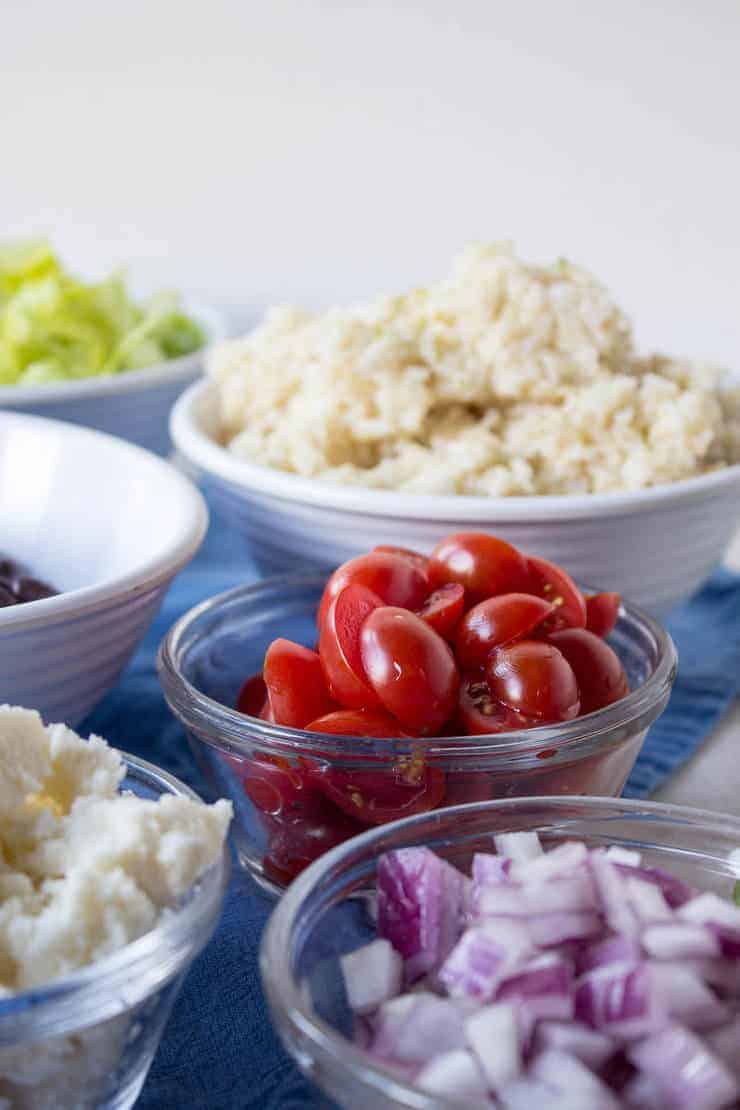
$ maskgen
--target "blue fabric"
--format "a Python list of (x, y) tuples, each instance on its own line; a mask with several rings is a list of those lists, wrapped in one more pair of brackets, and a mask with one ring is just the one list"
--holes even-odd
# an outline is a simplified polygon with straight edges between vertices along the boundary
[[(233, 878), (221, 924), (211, 945), (195, 964), (180, 995), (138, 1105), (138, 1109), (219, 1110), (325, 1108), (329, 1105), (295, 1069), (272, 1032), (260, 986), (257, 959), (261, 933), (271, 905), (242, 874)], [(652, 729), (624, 793), (643, 798), (666, 780), (696, 749), (737, 693), (740, 682), (740, 577), (721, 570), (696, 599), (669, 622), (681, 656), (679, 675), (668, 710)], [(176, 618), (196, 603), (231, 586), (258, 577), (242, 542), (214, 521), (204, 547), (192, 565), (176, 580), (152, 629), (118, 685), (83, 725), (83, 732), (95, 731), (122, 747), (163, 766), (204, 793), (204, 787), (181, 730), (166, 708), (155, 673), (154, 657), (161, 638)]]

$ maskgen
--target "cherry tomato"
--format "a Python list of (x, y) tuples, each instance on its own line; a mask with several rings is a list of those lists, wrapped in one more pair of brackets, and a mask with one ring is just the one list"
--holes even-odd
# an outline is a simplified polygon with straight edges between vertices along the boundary
[(465, 671), (483, 667), (491, 650), (529, 634), (554, 611), (554, 606), (542, 598), (530, 594), (518, 593), (506, 593), (481, 601), (466, 613), (457, 629), (454, 644), (455, 654), (460, 665)]
[(323, 804), (320, 795), (303, 770), (293, 766), (284, 758), (262, 753), (244, 763), (239, 770), (244, 790), (256, 808), (262, 813), (273, 816), (318, 813)]
[(335, 706), (326, 685), (319, 655), (310, 649), (286, 639), (278, 638), (271, 643), (265, 656), (263, 673), (275, 722), (288, 727), (302, 728), (310, 721), (331, 711)]
[(284, 820), (279, 820), (271, 824), (267, 853), (263, 863), (266, 875), (281, 884), (288, 883), (315, 860), (335, 846), (364, 831), (364, 827), (324, 802), (325, 808), (321, 816), (313, 817), (298, 816)]
[(566, 658), (553, 644), (532, 640), (522, 640), (493, 651), (486, 665), (486, 676), (491, 693), (497, 700), (514, 710), (537, 719), (541, 724), (568, 720), (577, 716), (579, 711), (579, 689), (573, 670)]
[(428, 577), (432, 588), (437, 588), (449, 582), (457, 582), (464, 586), (466, 593), (466, 604), (471, 605), (496, 594), (517, 591), (526, 591), (528, 580), (527, 563), (525, 557), (505, 541), (485, 533), (459, 533), (448, 536), (437, 545), (430, 556), (428, 567)]
[(242, 686), (236, 701), (236, 708), (240, 712), (253, 717), (260, 717), (266, 705), (268, 697), (266, 685), (262, 673), (256, 673), (248, 678)]
[(423, 603), (430, 589), (425, 572), (406, 557), (393, 552), (377, 551), (348, 560), (334, 571), (326, 585), (319, 609), (317, 621), (320, 632), (332, 599), (350, 584), (362, 585), (378, 596), (383, 604), (401, 606), (415, 610)]
[(445, 775), (439, 768), (422, 765), (414, 768), (413, 759), (409, 765), (383, 771), (349, 771), (325, 766), (311, 774), (313, 782), (329, 800), (347, 815), (364, 824), (377, 825), (437, 808), (442, 802), (445, 792)]
[(383, 605), (381, 599), (368, 588), (355, 582), (342, 590), (331, 601), (320, 633), (319, 652), (322, 666), (330, 694), (341, 705), (348, 708), (379, 708), (382, 703), (369, 683), (363, 667), (360, 649), (360, 631), (368, 615)]
[(306, 726), (306, 731), (322, 733), (330, 735), (339, 735), (363, 737), (396, 738), (409, 735), (402, 730), (398, 720), (382, 710), (347, 709), (332, 712), (313, 721)]
[(420, 570), (426, 573), (428, 562), (428, 556), (411, 549), (390, 545), (378, 545), (372, 551), (395, 555), (410, 562)]
[(460, 722), (466, 734), (475, 735), (497, 733), (527, 727), (532, 723), (521, 715), (514, 712), (493, 698), (487, 682), (479, 673), (463, 679), (460, 689), (458, 712)]
[(448, 583), (431, 593), (417, 613), (420, 618), (426, 622), (440, 635), (447, 639), (452, 637), (464, 611), (465, 593), (463, 586), (458, 583)]
[(548, 642), (556, 646), (568, 662), (574, 673), (580, 692), (581, 713), (586, 714), (619, 700), (629, 692), (629, 684), (620, 659), (609, 645), (592, 632), (584, 629), (566, 629), (548, 636)]
[(614, 627), (618, 618), (621, 601), (621, 596), (617, 593), (606, 592), (592, 595), (586, 597), (586, 627), (589, 631), (602, 638), (607, 637)]
[(382, 703), (406, 728), (421, 734), (434, 734), (441, 728), (454, 710), (458, 697), (459, 676), (453, 655), (448, 645), (430, 626), (413, 613), (398, 607), (375, 608), (367, 617), (360, 631), (360, 646), (362, 662), (369, 681)]
[(586, 606), (585, 599), (573, 580), (563, 569), (545, 559), (530, 555), (527, 560), (530, 573), (530, 580), (526, 591), (537, 595), (548, 601), (556, 607), (556, 611), (544, 622), (542, 630), (551, 631), (566, 627), (582, 628), (586, 626)]

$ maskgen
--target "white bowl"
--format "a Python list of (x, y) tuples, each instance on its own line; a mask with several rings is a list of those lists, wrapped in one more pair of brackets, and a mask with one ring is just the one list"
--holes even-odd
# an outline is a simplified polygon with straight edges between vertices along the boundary
[[(0, 386), (0, 408), (66, 421), (116, 435), (162, 455), (168, 454), (171, 448), (168, 426), (169, 411), (180, 393), (201, 374), (206, 347), (188, 355), (165, 361), (148, 368), (127, 371), (105, 377), (94, 377), (29, 386)], [(185, 308), (203, 327), (209, 343), (225, 338), (228, 330), (223, 316), (212, 308), (188, 302)]]
[(390, 543), (427, 551), (447, 532), (486, 529), (523, 548), (562, 564), (576, 579), (616, 591), (659, 617), (695, 592), (721, 560), (740, 518), (740, 464), (677, 483), (631, 493), (495, 498), (460, 496), (417, 495), (336, 485), (288, 474), (239, 459), (218, 443), (219, 419), (215, 385), (205, 380), (190, 387), (173, 407), (170, 428), (175, 447), (191, 473), (204, 482), (215, 509), (249, 540), (255, 558), (263, 567), (281, 571), (301, 565), (332, 566), (377, 544)]
[(0, 411), (0, 550), (30, 567), (33, 573), (63, 592), (47, 599), (0, 609), (0, 701), (38, 709), (46, 721), (78, 722), (111, 688), (151, 622), (174, 575), (193, 557), (205, 534), (209, 517), (201, 493), (169, 463), (122, 440), (70, 424)]

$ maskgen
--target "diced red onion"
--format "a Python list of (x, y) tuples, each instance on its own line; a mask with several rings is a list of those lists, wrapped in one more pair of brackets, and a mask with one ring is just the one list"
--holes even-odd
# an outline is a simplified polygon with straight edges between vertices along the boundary
[(600, 1069), (616, 1051), (616, 1044), (610, 1037), (588, 1027), (572, 1022), (542, 1021), (537, 1026), (534, 1044), (535, 1051), (541, 1051), (545, 1049), (556, 1049), (574, 1056), (591, 1069)]
[(658, 959), (678, 959), (682, 958), (697, 959), (719, 955), (720, 948), (718, 939), (705, 926), (675, 921), (653, 924), (644, 930), (641, 939), (642, 946), (648, 954)]
[(471, 871), (473, 886), (484, 886), (504, 882), (508, 882), (512, 864), (511, 860), (505, 857), (491, 853), (474, 853)]
[(372, 1053), (384, 1059), (408, 1063), (423, 1064), (442, 1053), (465, 1046), (464, 1015), (451, 1001), (426, 992), (421, 992), (401, 996), (381, 1006), (374, 1021), (374, 1033), (371, 1049)]
[(415, 846), (388, 853), (379, 860), (377, 874), (378, 898), (378, 934), (389, 941), (404, 958), (407, 981), (412, 982), (440, 965), (452, 949), (461, 934), (464, 899), (468, 880), (458, 871), (427, 848)]
[(670, 1110), (666, 1097), (654, 1079), (643, 1073), (637, 1073), (625, 1086), (621, 1091), (622, 1102), (632, 1110)]
[(403, 969), (403, 962), (401, 957), (387, 940), (379, 938), (360, 948), (341, 957), (340, 963), (344, 977), (347, 998), (350, 1008), (359, 1015), (369, 1014), (375, 1010), (384, 1002), (398, 995), (401, 989)]
[(607, 848), (604, 854), (613, 864), (622, 864), (631, 868), (637, 868), (641, 866), (642, 858), (641, 853), (635, 850), (627, 849), (619, 845), (612, 845)]
[(696, 1030), (714, 1027), (727, 1020), (727, 1009), (692, 970), (679, 963), (671, 962), (651, 962), (650, 971), (652, 983), (660, 998), (663, 1007), (670, 1017)]
[(658, 886), (634, 877), (625, 877), (624, 882), (626, 892), (630, 905), (638, 920), (642, 924), (672, 920), (673, 914), (662, 892)]
[(612, 930), (627, 936), (637, 936), (640, 931), (640, 926), (636, 915), (628, 901), (624, 883), (617, 865), (613, 864), (605, 855), (591, 853), (590, 863), (605, 919)]
[(467, 929), (440, 969), (438, 979), (451, 995), (469, 996), (481, 1002), (491, 1001), (500, 982), (532, 949), (527, 933), (507, 920), (497, 929), (488, 924)]
[(513, 883), (483, 888), (480, 892), (477, 900), (479, 916), (484, 917), (488, 915), (522, 917), (546, 913), (595, 911), (599, 909), (595, 887), (590, 873), (584, 869), (581, 873), (570, 875), (557, 880), (522, 885)]
[(495, 1003), (481, 1009), (466, 1021), (466, 1035), (471, 1049), (476, 1057), (490, 1089), (494, 1091), (500, 1090), (515, 1079), (522, 1071), (522, 1056), (516, 1007), (506, 1003)]
[(513, 880), (519, 882), (541, 882), (555, 879), (571, 873), (584, 865), (588, 858), (588, 852), (583, 842), (567, 842), (534, 858), (512, 863), (509, 874)]
[(617, 934), (598, 942), (581, 948), (576, 957), (576, 970), (579, 976), (596, 969), (615, 964), (632, 965), (641, 961), (642, 955), (639, 943), (631, 937)]
[(527, 831), (511, 832), (494, 835), (494, 841), (497, 853), (502, 856), (507, 857), (512, 861), (519, 862), (536, 858), (543, 854), (543, 849), (537, 833)]
[(736, 1081), (725, 1066), (697, 1036), (683, 1026), (674, 1023), (631, 1047), (629, 1054), (630, 1060), (642, 1072), (653, 1079), (671, 1107), (689, 1110), (719, 1110), (732, 1104), (740, 1092)]
[(711, 1050), (737, 1078), (740, 1077), (740, 1017), (736, 1017), (731, 1021), (719, 1028), (708, 1033), (705, 1038), (706, 1042)]
[(634, 966), (612, 965), (590, 972), (577, 980), (575, 994), (575, 1013), (577, 1018), (612, 1036), (629, 1040), (650, 1034), (665, 1024), (665, 1012), (651, 978), (650, 968), (646, 962)]
[(567, 1094), (569, 1098), (588, 1097), (593, 1110), (619, 1110), (619, 1104), (616, 1098), (594, 1073), (575, 1056), (555, 1049), (549, 1049), (534, 1058), (529, 1070), (534, 1078), (559, 1091)]
[(526, 1004), (528, 1016), (535, 1019), (547, 1018), (561, 1020), (567, 1020), (573, 1017), (574, 1005), (572, 987), (573, 979), (572, 966), (564, 959), (556, 955), (541, 957), (531, 962), (501, 984), (497, 993), (497, 1001), (510, 1001)]
[(649, 867), (643, 866), (635, 867), (619, 862), (615, 864), (619, 873), (626, 877), (634, 877), (658, 886), (661, 890), (669, 906), (673, 909), (678, 908), (693, 898), (694, 892), (691, 887), (678, 877), (658, 867)]
[(416, 1077), (415, 1083), (421, 1089), (431, 1094), (463, 1102), (467, 1106), (490, 1106), (486, 1085), (477, 1061), (470, 1052), (464, 1049), (458, 1049), (441, 1054), (426, 1064)]

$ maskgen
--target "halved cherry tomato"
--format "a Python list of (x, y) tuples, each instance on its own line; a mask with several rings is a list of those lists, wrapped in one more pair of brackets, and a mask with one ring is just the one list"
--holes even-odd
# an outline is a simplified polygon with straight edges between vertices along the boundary
[(428, 561), (428, 556), (411, 549), (390, 545), (378, 545), (372, 551), (395, 555), (405, 559), (410, 562), (420, 570), (426, 573)]
[(332, 697), (343, 706), (350, 708), (379, 708), (382, 703), (370, 684), (364, 670), (360, 648), (360, 632), (367, 617), (375, 610), (383, 606), (381, 599), (368, 588), (358, 583), (354, 583), (341, 590), (331, 601), (320, 632), (319, 653), (328, 688)]
[(522, 640), (495, 650), (489, 658), (485, 671), (492, 696), (511, 709), (537, 719), (541, 723), (552, 723), (571, 719), (579, 714), (579, 690), (574, 671), (565, 657), (553, 644), (534, 640)]
[(431, 554), (428, 566), (428, 577), (432, 588), (437, 588), (449, 582), (457, 582), (464, 586), (466, 593), (466, 604), (472, 605), (488, 597), (501, 593), (527, 590), (528, 575), (526, 558), (507, 542), (487, 533), (455, 533), (440, 541)]
[(409, 730), (423, 734), (432, 734), (438, 731), (452, 714), (457, 701), (459, 682), (458, 670), (449, 646), (433, 629), (416, 615), (402, 608), (386, 606), (374, 609), (365, 620), (360, 632), (360, 648), (363, 667), (372, 686), (383, 705)]
[(618, 618), (621, 601), (621, 595), (612, 591), (586, 596), (586, 629), (598, 636), (604, 638), (612, 631)]
[(402, 730), (399, 721), (383, 710), (345, 709), (332, 712), (313, 721), (306, 726), (306, 731), (322, 733), (329, 735), (338, 735), (362, 737), (392, 738), (405, 737), (411, 735)]
[(477, 674), (463, 678), (460, 689), (458, 715), (465, 732), (471, 735), (478, 735), (503, 732), (526, 726), (521, 723), (519, 716), (500, 703), (492, 696), (487, 682), (481, 675)]
[(336, 809), (324, 800), (324, 810), (320, 816), (314, 817), (298, 816), (284, 820), (280, 819), (271, 825), (267, 852), (263, 864), (265, 874), (280, 884), (287, 884), (315, 860), (335, 846), (364, 831), (364, 827)]
[(463, 670), (472, 670), (483, 667), (490, 653), (493, 649), (529, 634), (554, 611), (554, 605), (535, 595), (520, 593), (506, 593), (481, 601), (466, 613), (456, 631), (454, 646), (456, 657)]
[(529, 571), (529, 583), (525, 590), (545, 599), (555, 606), (556, 610), (543, 624), (541, 631), (553, 631), (566, 627), (582, 628), (586, 626), (586, 603), (582, 594), (571, 577), (561, 568), (545, 559), (530, 555), (527, 560)]
[(262, 673), (256, 673), (248, 678), (242, 686), (236, 701), (236, 707), (239, 712), (258, 718), (262, 713), (268, 698), (266, 685)]
[(447, 639), (451, 639), (464, 612), (465, 592), (463, 586), (458, 583), (448, 583), (431, 593), (417, 613), (420, 618), (426, 622), (440, 635)]
[(265, 655), (263, 676), (275, 722), (288, 727), (302, 728), (313, 719), (332, 711), (336, 706), (328, 691), (319, 655), (310, 649), (286, 639), (280, 638), (272, 641)]
[(326, 766), (311, 772), (312, 781), (332, 803), (349, 816), (363, 824), (376, 825), (437, 808), (442, 802), (445, 792), (445, 775), (441, 769), (422, 764), (415, 766), (413, 759), (406, 765), (384, 771), (348, 771)]
[(556, 646), (568, 662), (574, 673), (580, 693), (580, 713), (586, 714), (619, 700), (629, 692), (629, 684), (621, 661), (611, 647), (595, 634), (585, 629), (565, 629), (548, 636), (548, 642)]
[(318, 814), (323, 806), (321, 797), (303, 769), (293, 766), (284, 758), (262, 753), (243, 763), (239, 770), (244, 790), (256, 808), (262, 813), (277, 817), (281, 815)]
[(425, 571), (409, 559), (394, 552), (377, 551), (348, 560), (334, 571), (327, 582), (318, 612), (317, 622), (320, 633), (331, 601), (347, 586), (353, 584), (362, 585), (376, 594), (384, 605), (397, 605), (415, 610), (421, 605), (429, 592), (429, 586)]

